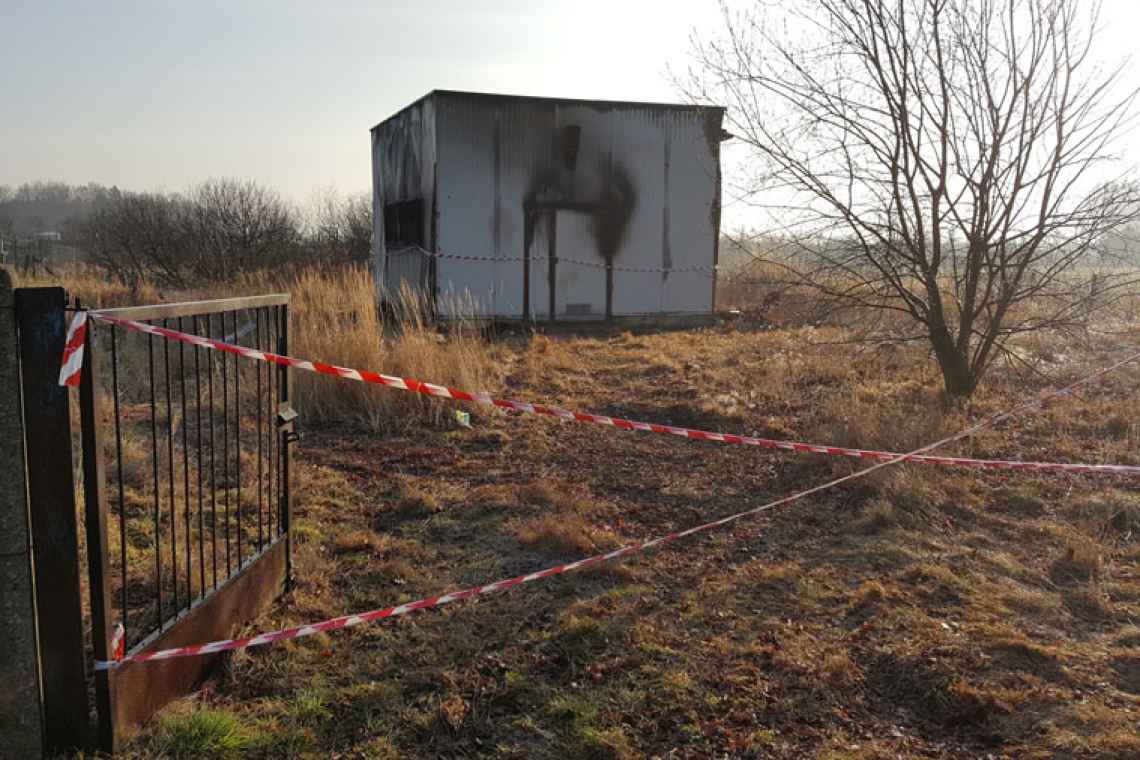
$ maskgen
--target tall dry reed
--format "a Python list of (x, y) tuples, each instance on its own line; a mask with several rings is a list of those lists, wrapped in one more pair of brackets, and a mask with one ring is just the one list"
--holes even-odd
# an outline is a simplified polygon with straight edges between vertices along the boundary
[[(446, 333), (441, 333), (430, 323), (424, 304), (409, 291), (402, 292), (396, 317), (385, 319), (376, 307), (376, 290), (371, 270), (363, 265), (330, 270), (313, 268), (300, 273), (291, 285), (294, 334), (293, 353), (303, 357), (477, 391), (486, 389), (498, 382), (496, 367), (473, 319), (452, 320)], [(438, 424), (451, 417), (454, 404), (411, 393), (305, 373), (297, 373), (297, 387), (304, 415), (316, 423), (349, 423), (371, 430), (387, 430), (421, 423)]]
[(16, 267), (9, 268), (15, 287), (46, 287), (61, 286), (66, 288), (70, 297), (78, 298), (83, 305), (92, 308), (112, 308), (179, 300), (150, 283), (144, 282), (133, 289), (119, 282), (109, 279), (104, 271), (82, 262), (54, 267), (50, 272), (41, 269), (29, 274)]

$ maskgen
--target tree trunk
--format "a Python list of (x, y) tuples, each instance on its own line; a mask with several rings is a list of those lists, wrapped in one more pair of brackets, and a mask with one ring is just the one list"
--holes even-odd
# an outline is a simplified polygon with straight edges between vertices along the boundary
[(972, 369), (965, 349), (960, 349), (943, 325), (930, 325), (930, 333), (932, 345), (943, 376), (945, 392), (951, 396), (964, 397), (971, 395), (976, 388), (978, 380), (977, 374)]

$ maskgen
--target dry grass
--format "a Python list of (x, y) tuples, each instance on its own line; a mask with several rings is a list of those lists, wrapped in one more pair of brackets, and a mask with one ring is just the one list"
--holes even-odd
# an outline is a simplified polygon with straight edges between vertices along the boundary
[[(235, 655), (202, 696), (156, 720), (133, 745), (137, 757), (173, 751), (171, 727), (200, 709), (231, 714), (243, 728), (240, 745), (251, 756), (586, 758), (613, 757), (1092, 757), (1136, 758), (1135, 717), (1140, 701), (1140, 548), (1134, 483), (1095, 477), (943, 469), (909, 465), (630, 560), (613, 572), (560, 576), (515, 591), (379, 624)], [(395, 604), (513, 576), (735, 512), (861, 466), (858, 462), (726, 446), (511, 415), (477, 415), (469, 429), (443, 429), (449, 408), (429, 405), (393, 411), (404, 421), (374, 435), (366, 418), (317, 428), (299, 448), (294, 589), (249, 632)], [(918, 346), (839, 347), (845, 333), (838, 327), (758, 329), (740, 322), (710, 329), (665, 333), (522, 336), (487, 345), (462, 335), (503, 368), (485, 381), (504, 384), (512, 396), (640, 419), (774, 437), (833, 440), (863, 447), (910, 448), (1104, 365), (1130, 348), (1123, 338), (1093, 349), (1034, 339), (1022, 346), (1051, 377), (999, 363), (978, 395), (963, 405), (946, 406), (928, 356)], [(1086, 391), (947, 449), (947, 454), (1032, 460), (1140, 462), (1132, 378), (1119, 372)], [(342, 299), (312, 317), (326, 335), (355, 323)], [(200, 723), (224, 739), (231, 721), (211, 713), (178, 734), (194, 736)], [(379, 323), (383, 363), (386, 372), (400, 332)]]
[[(187, 292), (164, 291), (144, 282), (136, 291), (106, 280), (97, 270), (81, 265), (59, 270), (57, 278), (44, 274), (31, 279), (15, 276), (16, 286), (61, 285), (88, 307), (104, 308), (178, 301), (287, 292), (291, 295), (291, 354), (297, 357), (477, 391), (496, 388), (499, 377), (491, 350), (481, 336), (479, 323), (461, 316), (452, 320), (444, 333), (429, 323), (424, 305), (408, 291), (403, 292), (394, 316), (384, 317), (376, 307), (377, 293), (371, 268), (357, 265), (332, 268), (311, 267), (279, 273), (267, 272), (243, 276), (228, 284)], [(307, 372), (294, 372), (298, 406), (309, 425), (347, 425), (371, 431), (388, 431), (424, 423), (438, 426), (453, 422), (453, 406), (416, 393), (383, 389), (371, 384), (344, 382)], [(454, 308), (453, 313), (464, 314), (463, 308)]]
[[(522, 590), (316, 641), (299, 641), (281, 654), (237, 656), (206, 702), (211, 709), (230, 708), (252, 729), (251, 754), (538, 757), (750, 756), (767, 757), (1131, 757), (1136, 696), (1140, 557), (1132, 527), (1134, 496), (1125, 482), (904, 466), (857, 485), (616, 566), (623, 571), (555, 578)], [(855, 467), (859, 463), (709, 444), (496, 414), (476, 420), (472, 430), (399, 430), (385, 437), (330, 430), (306, 439), (298, 456), (305, 509), (297, 524), (316, 526), (313, 539), (298, 547), (297, 589), (259, 629), (407, 601), (523, 573), (727, 514)], [(700, 427), (803, 438), (843, 431), (855, 445), (907, 446), (1023, 399), (1042, 380), (1006, 369), (970, 405), (946, 408), (922, 354), (905, 349), (843, 356), (806, 345), (822, 331), (756, 331), (729, 328), (663, 334), (526, 337), (498, 344), (512, 395), (581, 408)], [(1095, 439), (1101, 461), (1127, 461), (1140, 455), (1129, 435), (1102, 439), (1103, 413), (1131, 391), (1126, 377), (1112, 377), (1094, 391), (958, 446), (954, 454), (1076, 460)], [(1066, 371), (1075, 376), (1106, 357), (1089, 355)]]
[(61, 286), (67, 289), (69, 296), (78, 298), (83, 306), (90, 308), (111, 308), (183, 300), (190, 296), (162, 290), (151, 283), (143, 282), (134, 290), (118, 282), (107, 279), (105, 273), (94, 267), (82, 263), (55, 268), (55, 276), (39, 270), (35, 275), (21, 274), (20, 269), (10, 269), (15, 287), (50, 287)]
[(1102, 548), (1090, 540), (1080, 539), (1074, 539), (1067, 544), (1062, 555), (1051, 565), (1051, 574), (1055, 582), (1062, 584), (1070, 584), (1094, 581), (1101, 577), (1103, 568)]
[(401, 480), (397, 484), (396, 509), (402, 515), (412, 517), (419, 517), (438, 513), (442, 508), (437, 498), (431, 494), (424, 491), (413, 483)]
[(562, 556), (586, 555), (597, 552), (598, 546), (593, 537), (591, 528), (587, 521), (577, 515), (563, 515), (561, 516), (546, 516), (527, 521), (520, 525), (518, 532), (520, 542), (525, 546), (538, 548), (550, 554)]
[(381, 555), (386, 547), (382, 538), (371, 531), (363, 530), (358, 530), (339, 535), (334, 539), (333, 546), (335, 554), (347, 554), (361, 552), (366, 554)]
[[(291, 286), (293, 319), (296, 327), (293, 351), (296, 356), (315, 357), (327, 362), (481, 392), (497, 385), (496, 366), (476, 324), (460, 319), (453, 322), (445, 334), (429, 325), (422, 305), (405, 291), (399, 320), (385, 320), (376, 308), (376, 291), (370, 268), (350, 267), (331, 273), (313, 269), (304, 271)], [(305, 413), (320, 423), (350, 422), (369, 430), (392, 430), (403, 425), (427, 423), (439, 425), (452, 419), (454, 406), (419, 394), (382, 389), (365, 384), (341, 382), (306, 373), (298, 373), (298, 390)]]

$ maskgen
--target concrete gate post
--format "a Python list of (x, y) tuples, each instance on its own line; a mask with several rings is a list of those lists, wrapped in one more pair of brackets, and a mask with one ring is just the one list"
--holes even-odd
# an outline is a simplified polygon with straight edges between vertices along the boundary
[(5, 643), (0, 648), (0, 758), (33, 758), (42, 754), (42, 716), (33, 579), (31, 563), (29, 519), (16, 324), (13, 289), (8, 272), (0, 268), (0, 629)]

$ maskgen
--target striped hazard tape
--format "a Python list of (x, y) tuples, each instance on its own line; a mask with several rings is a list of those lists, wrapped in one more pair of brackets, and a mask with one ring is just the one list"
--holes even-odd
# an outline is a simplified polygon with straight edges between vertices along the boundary
[(989, 417), (964, 430), (910, 452), (831, 480), (808, 489), (790, 494), (756, 507), (676, 532), (569, 563), (560, 564), (527, 574), (394, 606), (334, 618), (304, 625), (262, 633), (254, 636), (126, 655), (111, 661), (95, 661), (96, 670), (114, 669), (129, 663), (139, 663), (203, 655), (264, 645), (342, 629), (404, 615), (419, 610), (435, 608), (454, 602), (504, 590), (550, 577), (576, 571), (593, 565), (634, 555), (694, 535), (710, 531), (762, 513), (866, 476), (871, 473), (969, 436), (1023, 411), (1040, 408), (1047, 399), (1066, 394), (1116, 369), (1140, 358), (1138, 353), (1062, 389), (1048, 392), (1009, 411)]
[(60, 386), (78, 387), (80, 381), (89, 312), (80, 310), (75, 312), (66, 334), (59, 381)]
[[(555, 406), (494, 398), (488, 394), (470, 392), (402, 377), (392, 376), (275, 354), (92, 311), (91, 318), (118, 326), (248, 358), (346, 379), (432, 396), (470, 402), (519, 412), (623, 429), (673, 435), (690, 439), (805, 453), (810, 453), (889, 462), (898, 458), (909, 462), (993, 470), (1010, 470), (1122, 475), (1140, 475), (1140, 465), (1039, 462), (953, 457), (940, 457), (843, 447), (795, 441), (770, 439), (637, 421), (586, 412), (569, 411)], [(68, 376), (61, 372), (61, 384), (73, 385), (78, 382), (82, 354), (68, 356), (65, 352), (65, 370), (74, 373)], [(73, 342), (69, 332), (68, 346)]]

